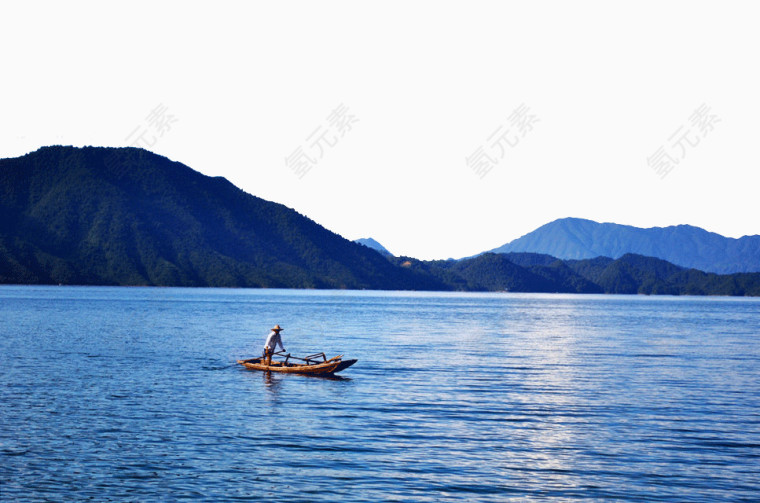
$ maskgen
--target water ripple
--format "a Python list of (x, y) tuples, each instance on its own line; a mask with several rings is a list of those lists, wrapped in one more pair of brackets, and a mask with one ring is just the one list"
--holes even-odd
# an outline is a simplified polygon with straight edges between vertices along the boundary
[[(0, 288), (0, 499), (14, 501), (186, 501), (498, 501), (555, 500), (680, 501), (753, 500), (760, 492), (760, 301), (583, 296), (260, 291), (236, 290), (4, 287)], [(237, 358), (258, 353), (268, 325), (288, 320), (288, 349), (306, 353), (323, 350), (360, 359), (342, 378), (328, 379), (250, 372), (234, 363)], [(331, 327), (329, 332), (311, 333), (304, 327)]]

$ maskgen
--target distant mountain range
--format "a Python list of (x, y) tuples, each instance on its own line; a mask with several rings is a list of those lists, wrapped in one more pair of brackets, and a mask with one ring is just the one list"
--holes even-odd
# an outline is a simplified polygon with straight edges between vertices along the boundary
[(694, 226), (684, 225), (666, 227), (642, 228), (611, 223), (599, 223), (589, 220), (574, 218), (563, 218), (547, 224), (519, 238), (490, 251), (494, 253), (525, 252), (546, 254), (562, 259), (584, 259), (602, 256), (616, 259), (630, 253), (659, 258), (683, 267), (718, 273), (760, 272), (760, 235), (746, 236), (738, 239), (728, 238)]
[(393, 257), (393, 254), (390, 252), (378, 242), (372, 238), (361, 238), (353, 241), (356, 243), (361, 244), (365, 246), (375, 250), (387, 257)]
[(476, 257), (457, 261), (421, 261), (405, 257), (393, 258), (394, 263), (434, 277), (454, 290), (477, 291), (640, 294), (760, 296), (760, 273), (740, 273), (729, 275), (721, 275), (683, 268), (660, 259), (632, 254), (627, 254), (618, 259), (603, 257), (580, 260), (562, 260), (546, 255), (530, 253), (510, 253), (506, 254), (486, 253)]
[(398, 290), (434, 290), (722, 295), (760, 295), (760, 273), (721, 275), (689, 269), (658, 259), (630, 253), (617, 258), (600, 257), (578, 260), (562, 260), (544, 253), (487, 253), (466, 260), (428, 261), (393, 256), (373, 239), (363, 239), (361, 244), (349, 241), (289, 208), (245, 193), (223, 178), (205, 176), (184, 165), (138, 148), (46, 147), (22, 157), (0, 160), (0, 284), (51, 284), (330, 288)]

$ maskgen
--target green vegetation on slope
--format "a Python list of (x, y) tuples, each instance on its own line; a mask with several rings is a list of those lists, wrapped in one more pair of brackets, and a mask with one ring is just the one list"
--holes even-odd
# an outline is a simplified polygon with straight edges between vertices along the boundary
[(402, 268), (395, 267), (374, 251), (344, 239), (289, 208), (247, 194), (224, 179), (207, 177), (181, 164), (140, 149), (48, 147), (20, 158), (0, 160), (0, 283), (216, 286), (315, 288), (441, 289), (446, 286)]
[(549, 255), (532, 253), (488, 253), (460, 261), (422, 261), (407, 257), (385, 257), (371, 248), (346, 240), (290, 208), (249, 195), (222, 178), (209, 178), (183, 165), (138, 148), (45, 147), (20, 158), (0, 160), (0, 283), (320, 288), (597, 293), (723, 295), (760, 295), (760, 273), (721, 275), (680, 267), (660, 259), (628, 254), (615, 260), (603, 257), (563, 261)]

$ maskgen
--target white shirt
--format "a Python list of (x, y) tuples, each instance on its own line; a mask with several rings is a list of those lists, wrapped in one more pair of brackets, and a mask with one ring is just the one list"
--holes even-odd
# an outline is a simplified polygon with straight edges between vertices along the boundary
[(285, 351), (280, 334), (276, 331), (272, 330), (269, 334), (265, 342), (264, 348), (275, 352), (276, 347), (278, 343), (282, 351)]

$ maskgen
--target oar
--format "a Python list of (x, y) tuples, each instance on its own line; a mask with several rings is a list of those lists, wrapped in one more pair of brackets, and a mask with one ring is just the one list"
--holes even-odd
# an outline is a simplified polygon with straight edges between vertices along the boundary
[[(332, 358), (328, 360), (324, 354), (325, 353), (320, 353), (308, 356), (304, 358), (296, 357), (293, 356), (289, 353), (286, 354), (283, 350), (278, 352), (272, 353), (273, 357), (275, 355), (286, 356), (286, 361), (289, 359), (294, 359), (306, 362), (310, 364), (314, 363), (315, 364), (332, 362), (341, 359), (343, 355), (339, 355)], [(312, 358), (315, 356), (323, 356), (323, 362), (315, 362)]]

